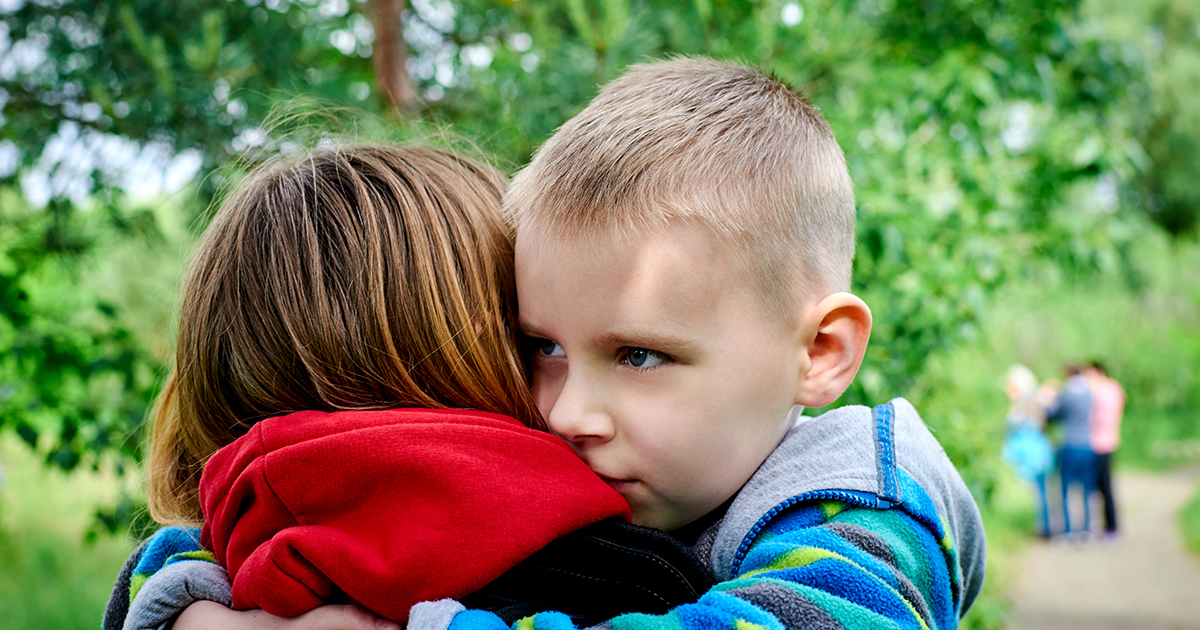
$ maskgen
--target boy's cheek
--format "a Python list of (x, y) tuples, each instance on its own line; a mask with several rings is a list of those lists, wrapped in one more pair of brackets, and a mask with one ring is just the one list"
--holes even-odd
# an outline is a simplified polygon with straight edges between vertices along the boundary
[(555, 372), (554, 368), (539, 367), (535, 365), (532, 370), (531, 383), (531, 392), (536, 406), (544, 419), (548, 419), (551, 412), (562, 390), (562, 380)]

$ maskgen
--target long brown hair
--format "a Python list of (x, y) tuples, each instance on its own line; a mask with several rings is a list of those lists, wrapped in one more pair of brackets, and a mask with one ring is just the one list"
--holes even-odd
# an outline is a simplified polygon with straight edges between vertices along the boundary
[(299, 158), (260, 169), (223, 204), (202, 239), (184, 282), (175, 366), (153, 413), (147, 480), (151, 514), (162, 523), (193, 523), (200, 520), (197, 492), (200, 470), (209, 455), (238, 438), (260, 419), (302, 410), (352, 410), (408, 407), (476, 409), (507, 414), (540, 429), (543, 425), (530, 396), (515, 339), (516, 312), (511, 234), (499, 212), (505, 181), (496, 171), (445, 152), (417, 147), (360, 145), (317, 149)]

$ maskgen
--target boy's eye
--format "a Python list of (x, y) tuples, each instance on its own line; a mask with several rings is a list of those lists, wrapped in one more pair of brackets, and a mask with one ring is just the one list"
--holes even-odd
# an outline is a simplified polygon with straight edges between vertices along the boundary
[(532, 339), (531, 342), (533, 344), (534, 350), (539, 356), (546, 357), (565, 356), (565, 353), (559, 344), (551, 340), (545, 339)]
[(660, 353), (650, 350), (642, 348), (627, 348), (621, 362), (633, 367), (638, 368), (645, 368), (654, 367), (663, 363), (666, 361), (666, 357)]

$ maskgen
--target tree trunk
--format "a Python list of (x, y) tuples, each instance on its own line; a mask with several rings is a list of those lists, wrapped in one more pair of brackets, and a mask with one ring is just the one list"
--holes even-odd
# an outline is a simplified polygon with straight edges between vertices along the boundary
[(406, 66), (407, 48), (403, 35), (400, 16), (405, 6), (404, 0), (373, 0), (372, 20), (375, 33), (375, 40), (372, 58), (378, 90), (386, 97), (394, 112), (401, 114), (414, 108), (416, 104), (416, 92)]

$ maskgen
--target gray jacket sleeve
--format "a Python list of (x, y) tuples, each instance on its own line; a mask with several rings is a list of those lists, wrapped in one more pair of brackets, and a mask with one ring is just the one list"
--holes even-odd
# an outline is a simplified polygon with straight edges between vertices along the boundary
[[(126, 630), (162, 630), (186, 607), (199, 600), (208, 600), (232, 607), (231, 583), (225, 570), (218, 565), (206, 561), (188, 560), (172, 563), (151, 576), (138, 591), (136, 596), (130, 604), (122, 628)], [(110, 630), (108, 615), (106, 611), (105, 630)]]

